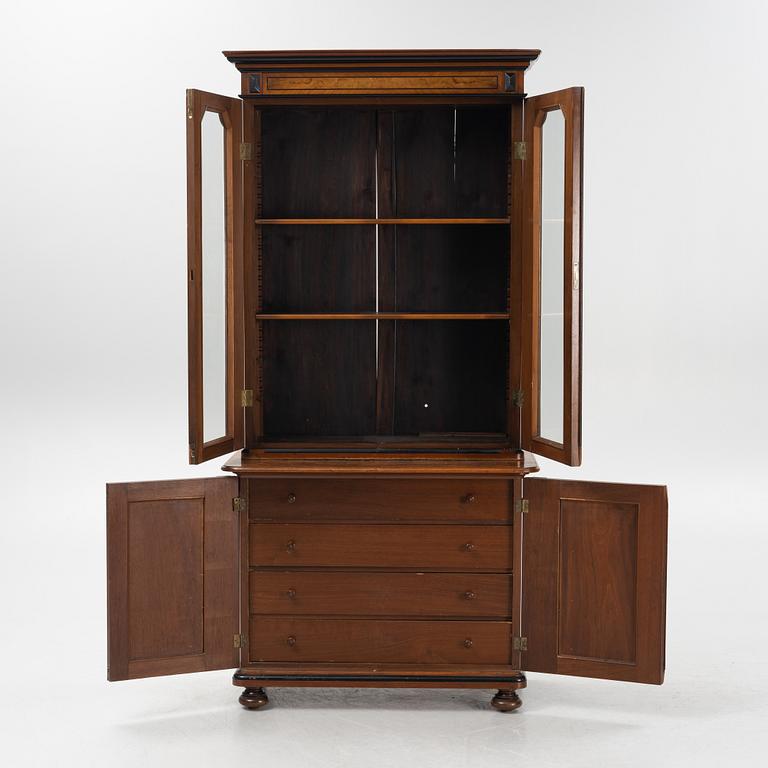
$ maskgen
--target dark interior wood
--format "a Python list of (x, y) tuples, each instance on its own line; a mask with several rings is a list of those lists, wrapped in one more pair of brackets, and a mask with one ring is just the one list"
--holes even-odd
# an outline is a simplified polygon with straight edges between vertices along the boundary
[(375, 321), (285, 321), (263, 321), (264, 429), (266, 436), (302, 436), (365, 435), (375, 432), (376, 374)]
[(373, 312), (376, 308), (375, 226), (305, 226), (262, 227), (262, 313)]
[[(386, 109), (290, 108), (261, 110), (261, 191), (258, 228), (260, 293), (258, 311), (260, 354), (246, 356), (257, 369), (250, 378), (262, 382), (263, 440), (337, 436), (428, 436), (468, 433), (507, 434), (510, 244), (509, 225), (489, 223), (509, 220), (510, 107), (438, 107), (427, 106)], [(341, 223), (361, 219), (384, 220), (404, 217), (415, 223), (381, 227)], [(432, 219), (488, 221), (482, 224), (422, 224)], [(503, 318), (499, 323), (443, 319), (464, 316)], [(393, 313), (419, 314), (414, 322)], [(366, 316), (378, 322), (359, 322)]]
[(310, 108), (306, 109), (267, 109), (262, 112), (261, 122), (262, 168), (262, 215), (266, 218), (300, 217), (375, 217), (375, 202), (376, 112), (369, 109)]
[(395, 434), (504, 433), (506, 429), (506, 394), (508, 323), (504, 321), (398, 321), (396, 331), (394, 415)]

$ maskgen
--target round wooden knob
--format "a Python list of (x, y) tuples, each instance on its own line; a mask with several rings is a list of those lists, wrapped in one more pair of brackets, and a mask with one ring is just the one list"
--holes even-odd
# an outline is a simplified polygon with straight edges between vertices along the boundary
[(466, 494), (463, 498), (464, 503), (471, 503), (475, 502), (476, 498), (475, 494), (470, 493)]
[(287, 641), (288, 646), (292, 647), (296, 645), (296, 640), (295, 636), (289, 636), (288, 635), (286, 643)]
[(472, 551), (475, 549), (475, 545), (473, 543), (469, 542), (464, 544), (462, 548), (466, 551)]
[(466, 638), (463, 642), (464, 647), (468, 649), (472, 647), (473, 643), (473, 642), (470, 638)]
[(290, 552), (294, 552), (295, 550), (296, 545), (294, 540), (289, 540), (286, 545), (286, 551)]
[(463, 594), (464, 598), (468, 600), (472, 600), (476, 598), (476, 594), (475, 592), (470, 590), (471, 591), (467, 591)]
[(291, 599), (295, 599), (296, 595), (296, 590), (293, 588), (289, 588), (286, 593), (288, 598)]
[(287, 502), (292, 504), (296, 502), (296, 495), (293, 493), (289, 493), (287, 497)]

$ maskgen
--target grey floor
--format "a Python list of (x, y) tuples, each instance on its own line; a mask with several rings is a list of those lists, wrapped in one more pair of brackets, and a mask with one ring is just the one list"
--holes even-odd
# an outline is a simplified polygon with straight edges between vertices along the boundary
[(251, 713), (240, 708), (226, 672), (108, 685), (94, 680), (92, 684), (23, 684), (14, 691), (4, 690), (1, 712), (3, 765), (12, 766), (194, 766), (254, 764), (289, 767), (394, 766), (500, 766), (519, 759), (531, 766), (752, 766), (765, 765), (766, 735), (766, 668), (751, 670), (730, 662), (698, 669), (682, 663), (663, 687), (531, 675), (521, 711), (505, 715), (490, 710), (486, 691), (272, 689), (270, 707)]

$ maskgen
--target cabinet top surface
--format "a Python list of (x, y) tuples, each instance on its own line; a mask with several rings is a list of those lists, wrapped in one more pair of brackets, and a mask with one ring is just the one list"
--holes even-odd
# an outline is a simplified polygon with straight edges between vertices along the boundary
[(417, 457), (405, 457), (401, 455), (382, 455), (308, 454), (265, 453), (257, 451), (244, 451), (233, 454), (223, 466), (223, 470), (242, 475), (269, 477), (296, 476), (361, 477), (482, 477), (513, 478), (539, 471), (539, 467), (533, 454), (525, 452), (521, 460), (511, 454), (491, 456), (454, 456), (421, 454)]
[(285, 50), (227, 51), (223, 52), (227, 59), (239, 66), (259, 64), (263, 66), (294, 65), (298, 64), (313, 65), (317, 64), (326, 65), (340, 64), (347, 65), (361, 65), (381, 63), (388, 63), (404, 65), (451, 63), (465, 65), (514, 64), (527, 66), (538, 57), (540, 51), (536, 49), (382, 49), (364, 50)]

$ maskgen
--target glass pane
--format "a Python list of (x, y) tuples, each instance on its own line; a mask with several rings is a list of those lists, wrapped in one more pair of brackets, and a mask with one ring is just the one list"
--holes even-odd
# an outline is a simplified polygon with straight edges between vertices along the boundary
[(547, 112), (541, 135), (541, 232), (540, 255), (540, 371), (539, 432), (540, 436), (558, 443), (563, 443), (564, 372), (563, 368), (565, 335), (564, 330), (564, 222), (565, 120), (562, 111)]
[(225, 130), (218, 113), (206, 111), (203, 115), (201, 129), (202, 267), (203, 407), (203, 441), (208, 442), (226, 435), (226, 232), (225, 189)]

